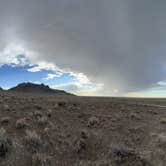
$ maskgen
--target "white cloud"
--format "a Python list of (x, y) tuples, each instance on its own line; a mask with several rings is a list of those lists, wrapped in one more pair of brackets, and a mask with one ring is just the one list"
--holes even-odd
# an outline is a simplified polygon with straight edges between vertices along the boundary
[(59, 69), (52, 63), (48, 63), (43, 61), (41, 62), (36, 63), (38, 64), (34, 64), (35, 66), (28, 69), (27, 71), (32, 72), (38, 72), (42, 70), (48, 70), (55, 71)]
[(90, 80), (85, 74), (81, 73), (75, 73), (71, 72), (70, 75), (75, 77), (75, 81), (79, 83), (80, 84), (89, 84), (92, 82)]
[(56, 72), (55, 74), (50, 73), (46, 75), (48, 76), (45, 78), (44, 79), (44, 80), (48, 80), (53, 79), (59, 77), (63, 75), (64, 74), (60, 72)]
[(72, 93), (83, 96), (101, 96), (103, 95), (103, 91), (104, 85), (100, 83), (95, 83), (91, 82), (89, 78), (85, 75), (82, 73), (76, 73), (78, 74), (71, 72), (70, 75), (74, 77), (72, 82), (71, 80), (71, 82), (58, 85), (53, 85), (52, 88), (65, 90), (71, 93)]
[(24, 65), (28, 62), (26, 62), (26, 58), (20, 55), (24, 55), (25, 53), (25, 51), (23, 47), (19, 45), (11, 44), (9, 45), (3, 49), (1, 53), (0, 54), (0, 63), (1, 65), (6, 64), (22, 65)]

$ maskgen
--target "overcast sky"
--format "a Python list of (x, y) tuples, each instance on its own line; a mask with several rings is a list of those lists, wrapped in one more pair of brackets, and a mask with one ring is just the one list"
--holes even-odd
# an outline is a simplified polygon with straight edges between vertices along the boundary
[[(48, 70), (47, 76), (44, 80), (50, 80), (62, 76), (65, 72), (69, 78), (74, 77), (71, 82), (68, 81), (58, 85), (51, 83), (52, 87), (70, 88), (78, 93), (81, 92), (88, 95), (93, 94), (111, 95), (112, 93), (124, 94), (147, 90), (156, 86), (165, 86), (165, 84), (158, 83), (166, 80), (166, 0), (0, 0), (0, 64), (3, 65), (5, 64), (17, 66), (29, 66), (26, 72), (34, 73), (38, 73), (44, 70)], [(42, 82), (42, 80), (37, 81)]]

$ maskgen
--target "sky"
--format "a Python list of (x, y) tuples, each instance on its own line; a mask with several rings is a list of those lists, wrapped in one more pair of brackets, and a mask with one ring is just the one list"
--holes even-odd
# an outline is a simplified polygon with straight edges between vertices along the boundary
[(7, 89), (21, 82), (30, 82), (47, 84), (53, 88), (66, 90), (79, 95), (92, 96), (118, 96), (141, 97), (166, 97), (166, 0), (84, 0), (4, 0), (0, 0), (0, 73), (0, 86)]

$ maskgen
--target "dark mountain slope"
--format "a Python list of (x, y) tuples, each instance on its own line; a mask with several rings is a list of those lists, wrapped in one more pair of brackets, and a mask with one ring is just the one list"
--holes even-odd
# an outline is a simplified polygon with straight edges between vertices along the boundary
[(25, 93), (34, 93), (45, 94), (49, 94), (64, 95), (73, 95), (62, 90), (52, 89), (48, 86), (43, 84), (37, 84), (31, 83), (27, 82), (29, 83), (22, 83), (17, 85), (17, 86), (10, 89), (8, 91), (20, 92)]

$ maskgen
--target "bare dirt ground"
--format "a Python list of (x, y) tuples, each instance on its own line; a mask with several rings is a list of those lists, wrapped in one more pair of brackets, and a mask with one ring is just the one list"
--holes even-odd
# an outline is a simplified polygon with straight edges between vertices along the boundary
[(10, 93), (0, 92), (0, 166), (165, 166), (166, 160), (166, 106), (166, 99), (138, 99), (116, 98), (98, 98), (67, 96), (66, 97), (44, 96), (25, 94)]

